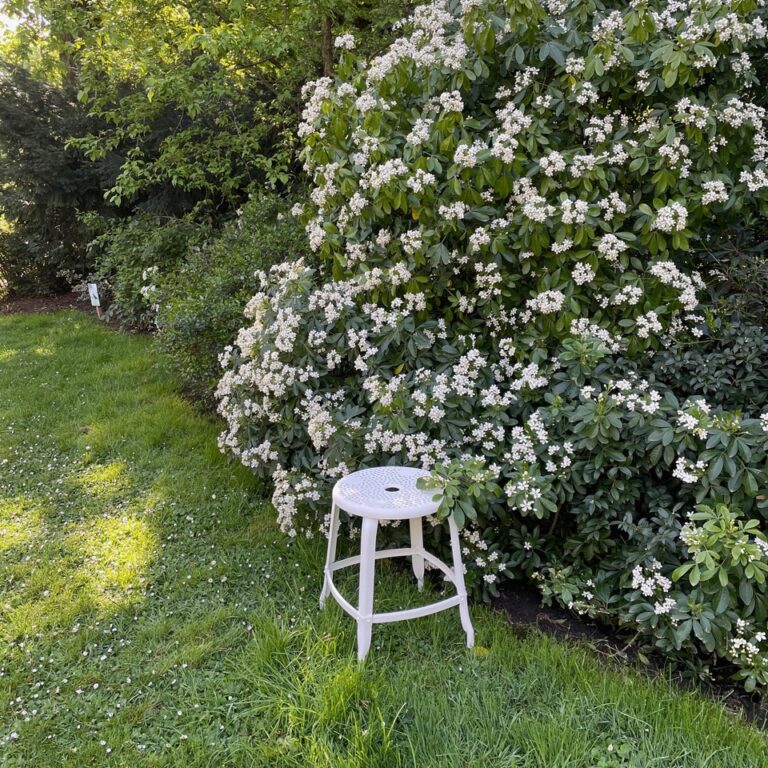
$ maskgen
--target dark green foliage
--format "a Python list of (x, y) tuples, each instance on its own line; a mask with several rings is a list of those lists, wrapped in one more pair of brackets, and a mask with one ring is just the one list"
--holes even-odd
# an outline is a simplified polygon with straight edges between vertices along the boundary
[(742, 223), (723, 233), (713, 233), (718, 238), (711, 248), (698, 254), (705, 268), (713, 303), (718, 303), (728, 315), (737, 314), (743, 321), (766, 325), (768, 321), (768, 268), (765, 261), (768, 256), (768, 216), (754, 217), (744, 216), (751, 226)]
[[(652, 369), (658, 381), (684, 397), (695, 395), (703, 396), (711, 403), (725, 408), (750, 410), (761, 409), (768, 403), (768, 330), (763, 326), (752, 323), (743, 323), (737, 318), (715, 321), (703, 338), (680, 343), (656, 353), (652, 363)], [(763, 269), (764, 276), (768, 271), (764, 264)]]
[(0, 226), (0, 287), (5, 282), (11, 293), (44, 293), (62, 287), (65, 281), (57, 274), (62, 270), (86, 270), (88, 265), (86, 246), (90, 231), (79, 219), (78, 212), (84, 210), (100, 210), (102, 206), (102, 188), (109, 183), (109, 157), (96, 163), (86, 161), (77, 151), (67, 148), (67, 138), (94, 128), (82, 109), (64, 90), (36, 80), (24, 69), (0, 61), (0, 219), (5, 219), (5, 226)]
[(206, 405), (212, 405), (215, 386), (220, 374), (218, 356), (225, 345), (231, 343), (242, 324), (244, 307), (260, 286), (254, 274), (256, 270), (267, 269), (273, 264), (307, 255), (306, 238), (302, 228), (292, 216), (280, 213), (284, 207), (279, 196), (263, 194), (252, 198), (239, 211), (237, 219), (226, 225), (219, 234), (201, 247), (191, 249), (184, 264), (159, 281), (158, 338), (163, 348), (168, 352), (185, 388), (194, 399)]

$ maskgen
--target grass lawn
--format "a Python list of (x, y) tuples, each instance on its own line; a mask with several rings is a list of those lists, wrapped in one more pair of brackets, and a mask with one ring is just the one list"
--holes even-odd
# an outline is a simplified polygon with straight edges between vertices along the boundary
[[(73, 310), (55, 315), (0, 316), (0, 766), (45, 768), (97, 766), (169, 766), (225, 768), (245, 766), (480, 767), (737, 766), (768, 766), (768, 740), (713, 703), (629, 672), (605, 670), (587, 648), (565, 645), (533, 631), (520, 636), (502, 617), (483, 607), (472, 609), (479, 647), (467, 652), (457, 610), (402, 624), (375, 627), (372, 652), (363, 666), (356, 661), (354, 622), (331, 602), (322, 614), (317, 607), (325, 542), (287, 542), (274, 527), (274, 515), (248, 474), (221, 457), (214, 444), (218, 426), (195, 414), (178, 396), (149, 340), (114, 333)], [(397, 607), (418, 597), (408, 574), (383, 566), (377, 577), (382, 609)]]

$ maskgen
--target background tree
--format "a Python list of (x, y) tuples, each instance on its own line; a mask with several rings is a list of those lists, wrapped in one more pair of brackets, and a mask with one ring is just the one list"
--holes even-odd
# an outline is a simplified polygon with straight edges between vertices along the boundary
[(0, 231), (0, 271), (8, 282), (18, 290), (47, 291), (58, 287), (64, 282), (58, 273), (62, 270), (83, 268), (88, 231), (78, 217), (78, 212), (84, 210), (98, 211), (103, 208), (102, 189), (110, 184), (116, 172), (114, 160), (108, 153), (97, 163), (86, 160), (79, 152), (67, 147), (68, 136), (84, 133), (93, 127), (81, 106), (70, 98), (63, 88), (41, 82), (24, 69), (0, 61), (0, 89), (4, 96), (0, 103), (0, 212), (8, 225)]
[[(146, 212), (164, 219), (183, 217), (216, 228), (233, 215), (250, 193), (266, 188), (286, 192), (301, 184), (296, 135), (303, 83), (333, 68), (333, 37), (350, 29), (366, 31), (366, 50), (376, 51), (390, 34), (390, 21), (403, 15), (403, 3), (393, 0), (382, 3), (250, 0), (194, 0), (183, 5), (162, 0), (16, 0), (6, 4), (6, 11), (22, 19), (2, 45), (3, 54), (16, 70), (42, 91), (56, 92), (81, 118), (46, 134), (84, 169), (92, 162), (91, 172), (101, 185), (100, 194), (111, 207), (107, 212), (101, 202), (78, 205), (81, 212), (108, 213), (115, 222)], [(41, 243), (51, 265), (59, 264), (59, 249)], [(17, 166), (5, 167), (6, 179), (23, 170)]]

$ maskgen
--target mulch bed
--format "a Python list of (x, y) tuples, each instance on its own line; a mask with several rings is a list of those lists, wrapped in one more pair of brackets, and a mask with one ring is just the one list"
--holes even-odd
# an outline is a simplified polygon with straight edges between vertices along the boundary
[[(0, 299), (0, 315), (7, 315), (27, 313), (51, 313), (68, 309), (76, 309), (97, 318), (96, 309), (92, 307), (88, 298), (81, 298), (74, 292), (49, 295)], [(131, 329), (124, 329), (118, 316), (113, 316), (102, 320), (106, 326), (114, 330), (124, 330), (128, 332), (142, 333)], [(108, 308), (102, 304), (102, 316)]]
[(45, 313), (74, 308), (79, 309), (93, 311), (88, 301), (81, 301), (74, 292), (61, 294), (27, 297), (12, 298), (0, 300), (0, 314), (37, 313)]

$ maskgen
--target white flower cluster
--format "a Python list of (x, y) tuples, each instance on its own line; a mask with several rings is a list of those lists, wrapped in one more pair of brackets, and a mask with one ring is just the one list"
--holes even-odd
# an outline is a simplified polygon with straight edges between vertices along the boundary
[(522, 178), (515, 181), (513, 188), (513, 195), (512, 202), (517, 204), (520, 208), (523, 216), (533, 222), (542, 223), (555, 214), (555, 207), (547, 203), (546, 198), (541, 195), (528, 178)]
[(700, 104), (697, 104), (686, 96), (677, 102), (677, 118), (685, 125), (692, 125), (698, 128), (706, 128), (709, 120), (710, 114), (708, 109)]
[(407, 186), (416, 193), (419, 194), (426, 188), (430, 186), (434, 186), (436, 182), (436, 178), (433, 174), (422, 169), (417, 169), (414, 175), (411, 176), (407, 181)]
[(488, 148), (484, 141), (476, 140), (472, 145), (466, 144), (459, 144), (454, 153), (454, 162), (459, 166), (463, 168), (472, 168), (476, 166), (478, 162), (478, 154), (482, 151)]
[(707, 438), (708, 430), (712, 424), (712, 420), (710, 416), (711, 408), (703, 399), (699, 398), (691, 401), (685, 405), (683, 409), (678, 410), (677, 415), (677, 424), (680, 429), (702, 439)]
[(385, 161), (383, 164), (371, 168), (362, 175), (360, 182), (362, 189), (369, 189), (375, 192), (379, 190), (384, 186), (390, 184), (395, 180), (400, 177), (409, 175), (409, 169), (401, 159), (397, 158)]
[(336, 37), (334, 41), (334, 46), (341, 49), (348, 50), (354, 50), (356, 46), (356, 43), (354, 35), (348, 33)]
[(633, 306), (639, 303), (643, 296), (643, 291), (641, 287), (636, 285), (624, 285), (610, 297), (602, 297), (601, 305), (606, 306)]
[[(272, 502), (277, 512), (277, 521), (281, 531), (293, 538), (297, 536), (299, 529), (299, 522), (297, 517), (301, 504), (307, 502), (316, 504), (322, 499), (318, 484), (312, 477), (305, 473), (292, 472), (279, 467), (272, 474), (274, 489), (272, 497)], [(312, 536), (311, 528), (307, 527), (304, 531), (308, 538)]]
[(541, 158), (540, 163), (540, 168), (544, 171), (545, 175), (551, 177), (558, 173), (562, 172), (566, 170), (566, 163), (563, 156), (560, 152), (554, 151)]
[(488, 541), (484, 540), (476, 524), (467, 524), (460, 532), (461, 550), (465, 562), (471, 562), (476, 569), (483, 573), (483, 581), (488, 584), (494, 584), (498, 579), (498, 574), (507, 567), (507, 558), (503, 557), (496, 548), (491, 548)]
[(155, 265), (142, 270), (142, 284), (139, 290), (140, 295), (149, 303), (153, 312), (157, 313), (159, 306), (155, 300), (158, 289), (156, 283), (159, 273), (159, 268)]
[(514, 161), (519, 143), (517, 136), (532, 124), (532, 119), (511, 102), (495, 112), (500, 127), (491, 132), (492, 142), (491, 155), (500, 159), (505, 163), (510, 164)]
[[(525, 516), (533, 512), (536, 506), (536, 502), (542, 498), (542, 490), (537, 484), (535, 476), (527, 468), (517, 473), (515, 480), (508, 483), (505, 488), (508, 497), (510, 497), (510, 506)], [(518, 500), (512, 500), (514, 498)]]
[(768, 635), (764, 629), (756, 631), (743, 619), (737, 619), (736, 626), (736, 636), (730, 640), (729, 649), (730, 656), (742, 666), (750, 667), (759, 663), (765, 663), (768, 656), (768, 648), (760, 648), (766, 641)]
[(571, 323), (569, 330), (570, 334), (585, 339), (591, 338), (599, 340), (610, 352), (617, 353), (621, 348), (621, 337), (612, 333), (606, 329), (597, 324), (592, 322), (587, 318), (575, 318)]
[(295, 411), (296, 415), (307, 424), (307, 433), (314, 447), (319, 450), (327, 446), (332, 435), (338, 430), (334, 422), (331, 409), (344, 399), (344, 390), (339, 390), (331, 395), (314, 393), (308, 388)]
[(632, 572), (631, 588), (639, 590), (642, 595), (647, 598), (656, 598), (654, 605), (654, 612), (658, 615), (668, 614), (676, 607), (677, 603), (675, 599), (667, 596), (672, 586), (671, 580), (663, 575), (661, 563), (657, 560), (653, 560), (649, 566), (636, 565)]
[(684, 483), (689, 484), (695, 484), (703, 475), (706, 470), (706, 462), (699, 460), (694, 462), (683, 457), (678, 457), (672, 476)]
[(572, 271), (572, 275), (574, 282), (578, 285), (582, 285), (587, 284), (593, 281), (595, 277), (595, 271), (590, 265), (579, 261), (574, 267)]
[(547, 290), (539, 294), (534, 298), (527, 301), (526, 305), (532, 310), (541, 314), (551, 314), (559, 311), (562, 307), (565, 301), (565, 296), (561, 291), (555, 290)]
[(618, 192), (612, 192), (605, 198), (601, 199), (598, 203), (603, 212), (602, 217), (606, 222), (610, 222), (618, 215), (627, 213), (628, 208), (626, 203), (622, 199)]
[(438, 212), (441, 217), (447, 220), (459, 220), (464, 218), (469, 210), (469, 206), (461, 201), (457, 201), (450, 204), (438, 206)]
[(702, 183), (703, 194), (701, 201), (703, 205), (709, 205), (715, 203), (724, 203), (728, 201), (729, 196), (723, 181), (714, 180)]
[(564, 224), (580, 224), (584, 223), (589, 212), (589, 205), (586, 201), (566, 199), (561, 202), (561, 219)]
[(687, 208), (681, 203), (677, 202), (673, 202), (668, 205), (661, 207), (657, 212), (653, 227), (658, 230), (667, 233), (684, 230), (686, 226), (688, 213)]
[(460, 91), (443, 92), (439, 98), (439, 102), (442, 108), (447, 112), (462, 112), (464, 108), (464, 103)]
[(649, 270), (650, 274), (664, 284), (675, 288), (678, 292), (678, 300), (684, 309), (690, 312), (696, 308), (699, 302), (697, 292), (705, 287), (704, 281), (696, 271), (690, 274), (683, 273), (671, 260), (653, 264)]
[(602, 258), (609, 262), (613, 262), (617, 261), (621, 254), (627, 250), (628, 246), (626, 242), (620, 239), (615, 234), (607, 233), (601, 237), (597, 245), (597, 250)]
[(331, 98), (333, 82), (330, 77), (324, 77), (317, 80), (309, 82), (302, 87), (302, 96), (305, 100), (305, 105), (302, 114), (302, 121), (298, 130), (298, 137), (303, 138), (317, 132), (320, 136), (324, 135), (323, 130), (318, 126), (321, 120), (323, 104)]
[(658, 334), (662, 332), (663, 328), (655, 311), (650, 311), (635, 318), (636, 326), (636, 331), (638, 338), (647, 339), (653, 334)]
[(419, 118), (414, 123), (411, 130), (406, 137), (406, 142), (415, 148), (426, 142), (430, 138), (432, 125), (434, 121), (429, 118)]

